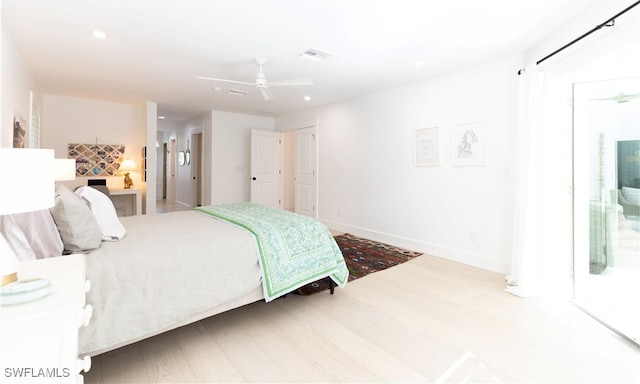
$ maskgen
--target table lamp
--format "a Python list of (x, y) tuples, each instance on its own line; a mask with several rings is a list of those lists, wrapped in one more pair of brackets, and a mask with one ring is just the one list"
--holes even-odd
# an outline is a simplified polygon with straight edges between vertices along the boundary
[[(47, 149), (0, 148), (0, 168), (2, 172), (4, 182), (0, 188), (0, 215), (5, 215), (39, 210), (48, 208), (53, 206), (55, 202), (54, 167), (54, 150)], [(13, 283), (17, 283), (20, 261), (1, 233), (0, 235), (0, 271), (2, 278), (0, 286), (5, 291), (6, 286)]]
[(133, 186), (133, 182), (129, 176), (130, 172), (132, 171), (136, 171), (137, 167), (134, 161), (130, 159), (126, 159), (120, 164), (119, 171), (120, 172), (124, 173), (124, 187), (125, 189), (129, 189)]

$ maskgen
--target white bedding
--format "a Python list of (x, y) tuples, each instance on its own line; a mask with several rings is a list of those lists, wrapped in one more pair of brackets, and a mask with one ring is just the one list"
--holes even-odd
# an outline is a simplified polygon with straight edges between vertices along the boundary
[(185, 211), (154, 215), (122, 217), (127, 234), (125, 238), (117, 242), (103, 242), (99, 249), (86, 255), (86, 274), (91, 283), (91, 289), (87, 296), (87, 303), (94, 307), (94, 315), (88, 327), (80, 328), (80, 354), (94, 355), (159, 333), (224, 310), (260, 299), (261, 285), (261, 274), (258, 263), (255, 240), (251, 234), (237, 227), (193, 211)]

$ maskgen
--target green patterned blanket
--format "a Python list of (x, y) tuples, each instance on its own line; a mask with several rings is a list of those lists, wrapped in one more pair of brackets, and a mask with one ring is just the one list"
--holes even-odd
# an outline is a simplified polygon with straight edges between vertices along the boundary
[(251, 203), (233, 203), (193, 208), (195, 210), (229, 222), (245, 229), (255, 236), (259, 253), (259, 263), (262, 271), (264, 295), (267, 302), (307, 284), (328, 276), (339, 286), (345, 286), (349, 273), (341, 251), (326, 226), (312, 218), (290, 212)]

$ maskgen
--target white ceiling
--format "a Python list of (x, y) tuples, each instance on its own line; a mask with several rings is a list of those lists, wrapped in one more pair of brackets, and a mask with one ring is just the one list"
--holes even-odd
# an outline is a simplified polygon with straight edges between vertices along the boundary
[[(157, 101), (159, 114), (167, 116), (167, 121), (179, 121), (208, 110), (222, 110), (249, 114), (276, 115), (347, 99), (526, 51), (595, 0), (382, 0), (54, 0), (2, 0), (2, 23), (30, 70), (38, 90), (42, 92), (123, 102)], [(275, 99), (267, 102), (254, 87), (198, 80), (196, 75), (252, 82), (258, 69), (253, 60), (258, 56), (268, 58), (264, 73), (269, 81), (309, 78), (316, 84), (309, 86), (271, 88)], [(328, 52), (332, 56), (321, 62), (305, 60), (298, 56), (309, 48)], [(90, 34), (96, 28), (109, 34), (106, 40), (97, 40)], [(229, 88), (250, 90), (247, 96), (228, 95)], [(423, 66), (413, 66), (418, 59)]]

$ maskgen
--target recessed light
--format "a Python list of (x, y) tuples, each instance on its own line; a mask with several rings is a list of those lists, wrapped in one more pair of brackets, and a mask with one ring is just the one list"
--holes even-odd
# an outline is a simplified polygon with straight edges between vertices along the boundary
[(304, 99), (306, 101), (310, 101), (311, 99), (311, 97), (309, 96), (305, 96)]
[(415, 60), (417, 61), (414, 61), (413, 65), (415, 66), (413, 67), (419, 68), (417, 67), (422, 67), (424, 63), (420, 60)]
[(107, 33), (103, 31), (99, 30), (94, 30), (92, 31), (92, 35), (94, 38), (101, 39), (106, 39), (107, 37)]

